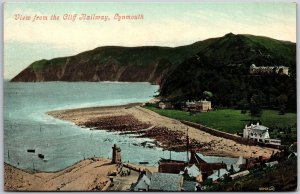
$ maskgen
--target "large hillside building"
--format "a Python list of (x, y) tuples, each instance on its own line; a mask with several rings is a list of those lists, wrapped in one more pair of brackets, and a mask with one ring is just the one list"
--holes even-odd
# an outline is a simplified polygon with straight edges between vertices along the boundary
[(254, 64), (252, 64), (249, 70), (250, 74), (255, 75), (288, 75), (289, 68), (284, 66), (262, 66), (258, 67)]
[(211, 101), (207, 101), (205, 98), (205, 100), (197, 101), (188, 101), (187, 100), (186, 105), (184, 109), (187, 111), (202, 112), (207, 112), (211, 110), (212, 109), (211, 105)]

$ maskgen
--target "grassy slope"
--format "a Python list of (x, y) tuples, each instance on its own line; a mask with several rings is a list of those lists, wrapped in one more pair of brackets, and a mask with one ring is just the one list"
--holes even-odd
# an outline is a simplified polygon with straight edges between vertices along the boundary
[[(121, 65), (133, 64), (139, 66), (146, 66), (162, 58), (166, 59), (173, 64), (178, 64), (190, 57), (200, 52), (204, 52), (209, 56), (215, 56), (217, 50), (220, 56), (217, 56), (224, 60), (224, 56), (228, 56), (232, 54), (228, 54), (232, 49), (227, 49), (236, 38), (241, 38), (244, 42), (244, 47), (248, 46), (255, 48), (259, 45), (263, 45), (269, 49), (276, 52), (281, 51), (283, 58), (290, 60), (290, 56), (291, 50), (295, 50), (293, 43), (279, 41), (277, 40), (264, 37), (248, 35), (239, 35), (227, 34), (225, 37), (213, 38), (196, 42), (192, 44), (173, 48), (169, 47), (150, 46), (132, 47), (107, 46), (95, 48), (95, 49), (87, 51), (71, 57), (77, 61), (89, 59), (97, 64), (107, 63), (108, 61), (115, 60)], [(42, 60), (32, 63), (31, 66), (36, 70), (43, 70), (47, 67), (52, 66), (59, 66), (63, 65), (68, 57), (62, 57), (49, 60)]]
[[(231, 133), (241, 132), (245, 125), (249, 123), (249, 120), (251, 120), (251, 116), (247, 113), (248, 114), (241, 114), (241, 110), (225, 109), (204, 113), (200, 113), (193, 115), (191, 115), (187, 112), (179, 110), (164, 110), (152, 107), (146, 107), (149, 109), (159, 114), (167, 117), (174, 118), (180, 120), (185, 120), (201, 124), (223, 131)], [(268, 110), (264, 110), (262, 115), (259, 119), (263, 125), (267, 126), (270, 128), (277, 127), (282, 128), (296, 124), (296, 113), (287, 113), (284, 115), (279, 115), (278, 111)]]
[(74, 56), (66, 57), (56, 58), (49, 60), (44, 60), (36, 61), (30, 65), (36, 70), (44, 70), (45, 68), (64, 65), (67, 59), (67, 58), (71, 58), (77, 61), (86, 60), (90, 60), (97, 64), (104, 64), (108, 63), (113, 60), (120, 65), (125, 65), (132, 64), (138, 66), (144, 66), (146, 67), (152, 64), (161, 59), (165, 59), (169, 61), (173, 64), (178, 64), (197, 53), (208, 46), (217, 39), (208, 39), (206, 40), (197, 42), (192, 44), (173, 48), (171, 47), (148, 46), (134, 47), (129, 47), (109, 46), (99, 47), (92, 50), (86, 51)]
[(280, 162), (279, 165), (272, 167), (262, 167), (255, 169), (250, 170), (251, 174), (233, 181), (228, 182), (224, 181), (218, 185), (214, 185), (206, 190), (209, 191), (269, 191), (264, 189), (266, 189), (274, 187), (274, 191), (295, 191), (297, 187), (297, 159), (288, 159), (288, 160)]

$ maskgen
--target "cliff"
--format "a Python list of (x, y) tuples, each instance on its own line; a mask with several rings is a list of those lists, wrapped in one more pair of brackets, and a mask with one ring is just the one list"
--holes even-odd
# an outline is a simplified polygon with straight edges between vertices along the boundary
[[(296, 104), (296, 44), (291, 42), (277, 40), (266, 37), (247, 35), (237, 35), (230, 33), (222, 37), (213, 38), (197, 42), (193, 44), (174, 48), (168, 47), (149, 46), (137, 47), (123, 47), (111, 46), (101, 47), (72, 56), (38, 61), (34, 62), (16, 76), (10, 81), (17, 82), (67, 81), (115, 81), (138, 82), (148, 82), (160, 85), (160, 95), (164, 98), (174, 101), (181, 102), (190, 99), (199, 99), (203, 98), (203, 91), (211, 91), (214, 95), (212, 99), (213, 103), (223, 106), (237, 106), (241, 104), (249, 103), (253, 95), (259, 96), (260, 103), (266, 106), (281, 106), (280, 99), (288, 99), (285, 106), (294, 111)], [(254, 76), (249, 74), (249, 69), (252, 64), (258, 66), (285, 66), (289, 68), (289, 76)]]
[[(295, 61), (295, 57), (296, 47), (294, 43), (286, 42), (263, 37), (248, 35), (235, 35), (230, 33), (222, 37), (209, 39), (197, 42), (193, 44), (174, 48), (168, 47), (149, 46), (137, 47), (125, 47), (109, 46), (101, 47), (72, 56), (52, 59), (35, 61), (16, 76), (10, 81), (17, 82), (31, 82), (54, 81), (120, 81), (137, 82), (144, 81), (157, 84), (162, 84), (163, 80), (172, 72), (177, 69), (178, 65), (191, 58), (197, 54), (198, 56), (203, 55), (214, 60), (214, 63), (220, 66), (239, 63), (248, 64), (256, 62), (260, 63), (264, 65), (278, 63), (280, 66), (285, 64), (289, 65)], [(185, 71), (181, 75), (186, 76)]]
[(13, 82), (32, 82), (55, 81), (109, 81), (146, 82), (160, 84), (163, 78), (173, 70), (180, 63), (197, 53), (209, 43), (209, 41), (202, 41), (190, 45), (172, 48), (170, 47), (145, 46), (141, 47), (123, 47), (111, 46), (101, 47), (88, 51), (79, 54), (74, 56), (51, 59), (52, 60), (45, 60), (45, 59), (34, 62), (12, 79)]

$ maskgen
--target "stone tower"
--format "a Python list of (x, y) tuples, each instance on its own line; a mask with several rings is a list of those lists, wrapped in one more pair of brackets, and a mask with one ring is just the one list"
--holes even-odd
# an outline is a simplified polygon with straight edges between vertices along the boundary
[(116, 144), (114, 144), (114, 146), (112, 148), (112, 163), (114, 164), (121, 163), (121, 150), (119, 146), (118, 148)]

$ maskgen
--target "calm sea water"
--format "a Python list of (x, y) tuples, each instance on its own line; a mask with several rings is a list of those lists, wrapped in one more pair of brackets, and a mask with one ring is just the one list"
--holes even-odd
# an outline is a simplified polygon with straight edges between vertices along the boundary
[[(156, 166), (158, 161), (161, 157), (169, 158), (170, 153), (159, 148), (149, 148), (141, 146), (140, 143), (152, 140), (147, 138), (135, 138), (131, 135), (120, 135), (116, 132), (109, 132), (79, 127), (70, 122), (59, 120), (47, 115), (46, 112), (54, 110), (73, 108), (114, 105), (118, 105), (136, 102), (145, 102), (152, 98), (156, 93), (158, 86), (147, 83), (129, 83), (107, 82), (56, 82), (34, 83), (18, 83), (4, 82), (4, 161), (21, 169), (47, 171), (55, 171), (63, 169), (79, 161), (93, 156), (111, 158), (111, 148), (114, 144), (118, 144), (121, 148), (123, 161), (128, 161), (134, 163), (147, 162), (151, 165)], [(236, 162), (236, 158), (215, 157), (201, 156), (209, 162), (222, 161), (228, 164)], [(184, 160), (187, 154), (172, 152), (172, 159)], [(28, 153), (26, 149), (35, 149), (35, 153)], [(37, 154), (43, 154), (46, 158), (40, 159)]]

